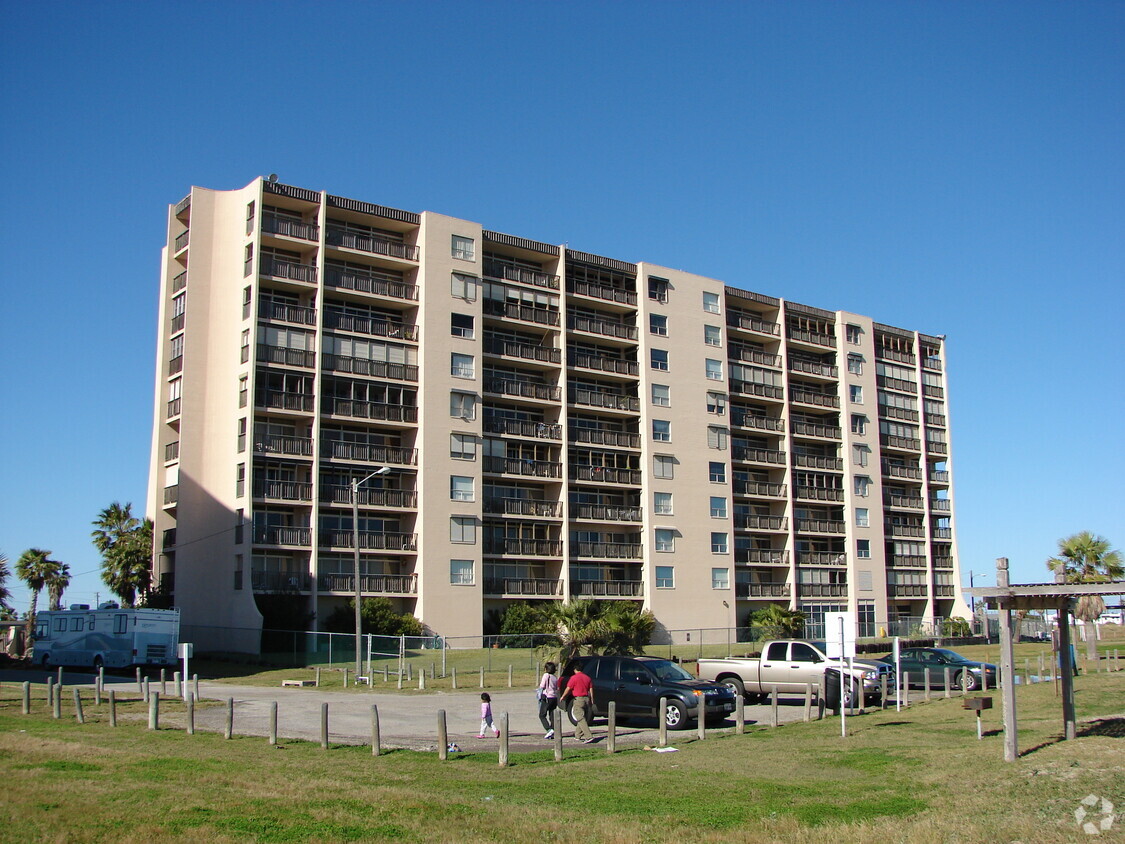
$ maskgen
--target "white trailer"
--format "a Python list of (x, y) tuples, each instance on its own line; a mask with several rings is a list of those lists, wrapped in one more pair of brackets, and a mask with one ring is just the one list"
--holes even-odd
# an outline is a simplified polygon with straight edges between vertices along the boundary
[(32, 660), (42, 666), (56, 665), (60, 666), (121, 668), (148, 665), (176, 665), (180, 617), (179, 609), (122, 609), (112, 602), (105, 602), (95, 610), (86, 605), (73, 605), (67, 610), (37, 612)]

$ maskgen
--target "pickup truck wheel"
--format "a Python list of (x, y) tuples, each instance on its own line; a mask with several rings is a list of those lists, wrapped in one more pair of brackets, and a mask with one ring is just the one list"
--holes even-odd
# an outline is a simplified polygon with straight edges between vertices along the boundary
[(732, 691), (738, 697), (745, 698), (746, 694), (744, 684), (740, 677), (733, 676), (729, 676), (723, 678), (720, 682)]
[(669, 729), (678, 730), (683, 730), (688, 728), (688, 717), (683, 703), (678, 700), (672, 699), (667, 699), (665, 723)]

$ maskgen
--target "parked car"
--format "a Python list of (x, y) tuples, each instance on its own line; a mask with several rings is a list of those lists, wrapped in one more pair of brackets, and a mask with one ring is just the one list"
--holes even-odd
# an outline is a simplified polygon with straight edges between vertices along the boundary
[[(667, 700), (665, 724), (671, 729), (685, 729), (701, 715), (709, 722), (722, 720), (735, 710), (735, 696), (730, 689), (721, 684), (698, 680), (671, 660), (644, 656), (581, 656), (568, 661), (560, 677), (560, 689), (574, 672), (575, 666), (581, 664), (583, 670), (593, 681), (593, 716), (606, 716), (610, 701), (616, 702), (617, 715), (624, 719), (634, 717), (658, 717), (661, 699)], [(567, 698), (566, 709), (572, 724), (576, 722), (571, 711), (572, 699)]]
[[(961, 688), (964, 679), (965, 688), (972, 691), (982, 687), (982, 671), (990, 688), (996, 688), (998, 681), (998, 667), (994, 664), (978, 662), (967, 658), (951, 650), (940, 648), (906, 648), (900, 652), (900, 669), (903, 674), (909, 674), (910, 685), (914, 687), (925, 686), (925, 673), (929, 673), (931, 687), (945, 688), (945, 670), (949, 668), (951, 688)], [(880, 660), (894, 666), (894, 653), (883, 656)]]

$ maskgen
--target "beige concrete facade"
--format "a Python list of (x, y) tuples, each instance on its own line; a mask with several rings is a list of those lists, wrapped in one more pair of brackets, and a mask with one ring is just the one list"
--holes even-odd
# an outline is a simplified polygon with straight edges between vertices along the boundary
[(195, 189), (169, 212), (168, 244), (164, 251), (149, 510), (156, 522), (156, 570), (200, 647), (254, 651), (262, 620), (254, 596), (296, 595), (318, 627), (355, 592), (350, 483), (383, 468), (359, 487), (361, 584), (364, 595), (387, 597), (440, 636), (479, 636), (513, 602), (588, 598), (638, 601), (657, 615), (662, 638), (683, 630), (743, 627), (750, 612), (771, 602), (806, 610), (815, 627), (823, 612), (848, 608), (858, 614), (862, 635), (969, 614), (960, 595), (952, 505), (944, 339), (726, 286), (723, 282), (647, 264), (635, 264), (485, 230), (480, 224), (431, 213), (412, 213), (257, 179), (241, 191)]

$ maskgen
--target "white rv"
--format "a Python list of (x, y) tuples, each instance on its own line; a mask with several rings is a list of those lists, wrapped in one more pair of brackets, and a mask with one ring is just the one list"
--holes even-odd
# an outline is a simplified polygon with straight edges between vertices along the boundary
[(94, 611), (87, 605), (74, 604), (67, 610), (44, 611), (37, 614), (32, 660), (38, 665), (121, 668), (139, 665), (176, 665), (180, 617), (178, 609), (122, 609), (114, 602), (104, 602)]

